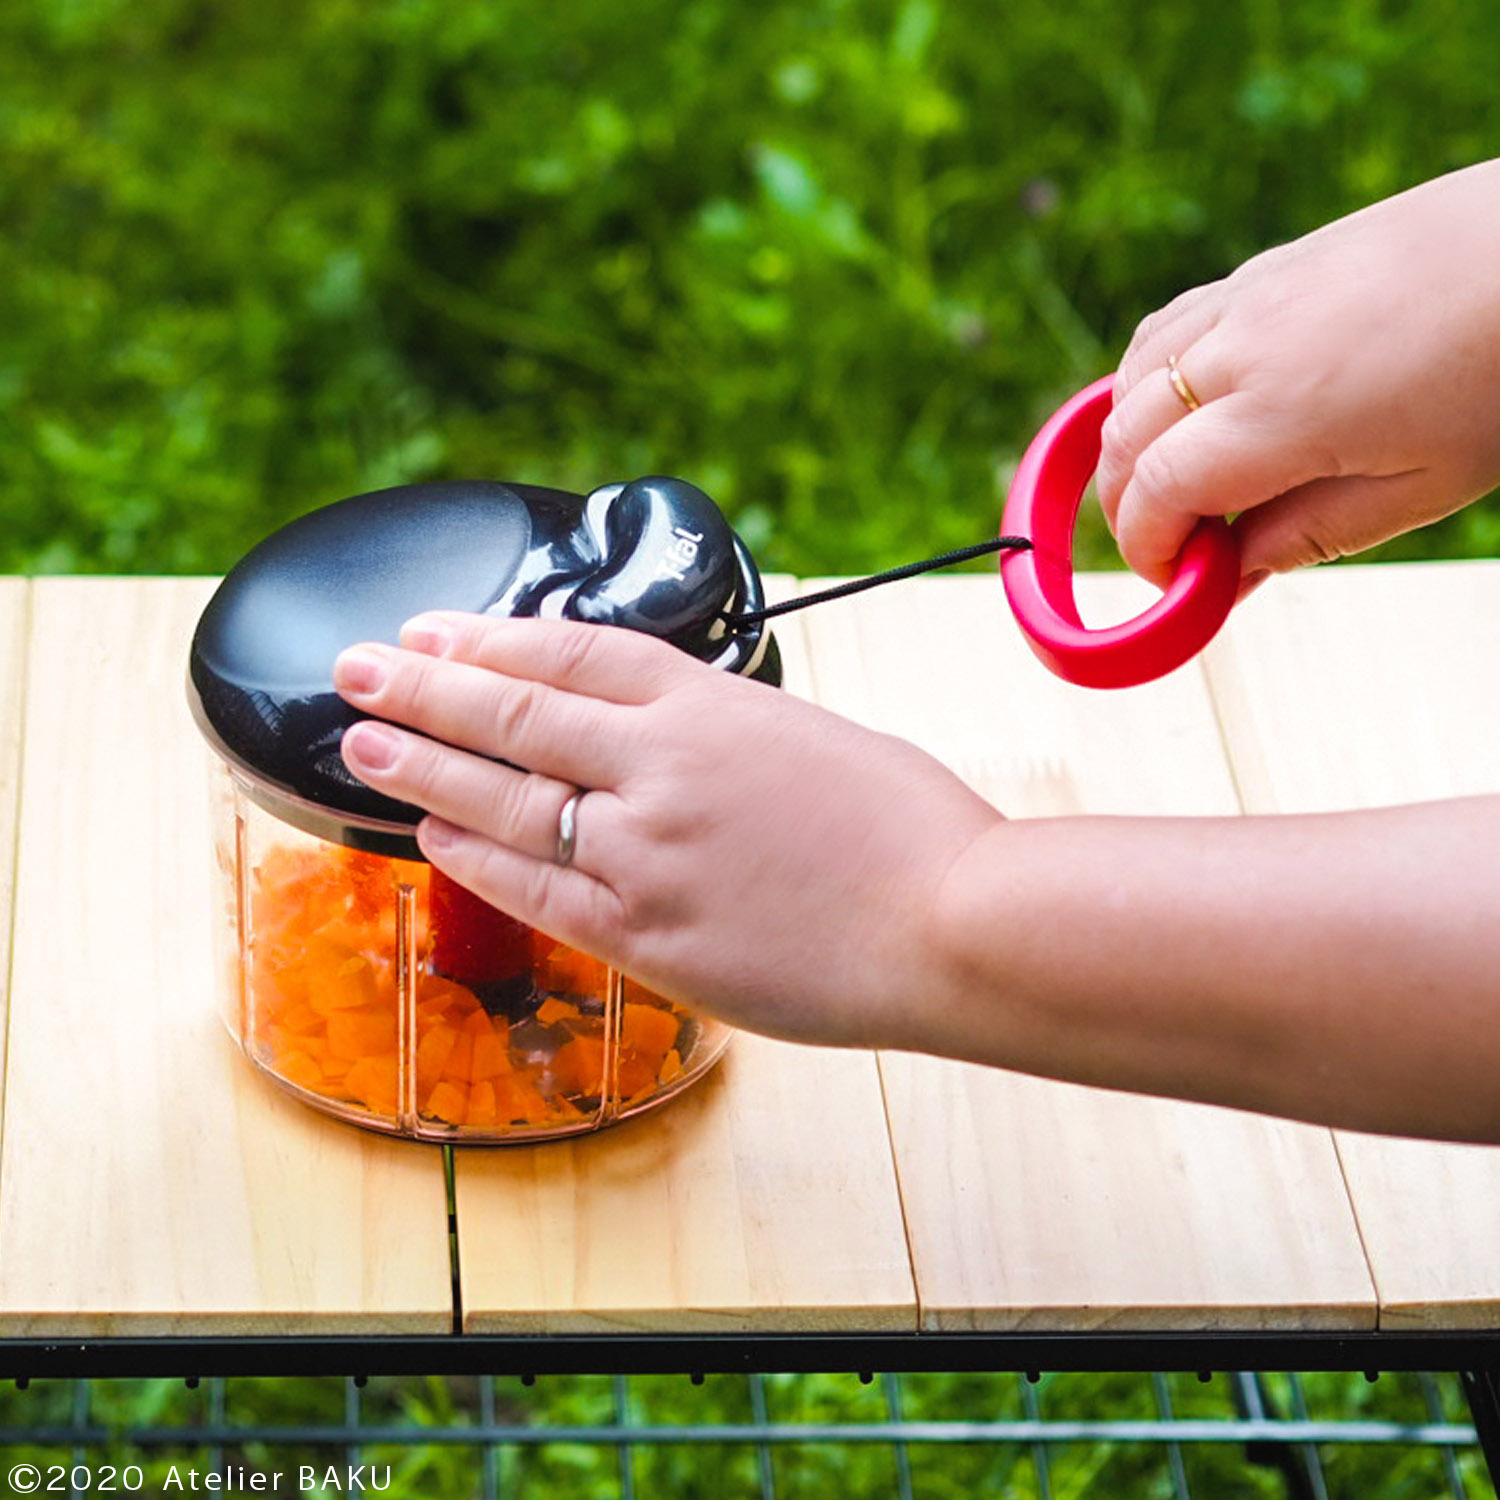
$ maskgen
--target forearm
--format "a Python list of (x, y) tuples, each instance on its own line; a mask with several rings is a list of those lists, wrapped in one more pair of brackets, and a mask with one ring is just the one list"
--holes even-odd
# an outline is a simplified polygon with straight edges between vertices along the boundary
[(1233, 819), (1055, 819), (1002, 823), (980, 837), (952, 868), (937, 904), (938, 936), (948, 980), (936, 1005), (912, 1009), (897, 1044), (1075, 1081), (1208, 1101), (1364, 1129), (1500, 1142), (1500, 892), (1492, 852), (1500, 840), (1500, 797), (1341, 814)]

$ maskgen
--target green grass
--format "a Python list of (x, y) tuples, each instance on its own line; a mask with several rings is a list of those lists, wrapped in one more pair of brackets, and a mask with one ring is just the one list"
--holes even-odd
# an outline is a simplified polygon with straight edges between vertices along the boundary
[[(809, 575), (873, 570), (991, 536), (1011, 466), (1057, 400), (1112, 367), (1138, 319), (1186, 287), (1219, 277), (1250, 254), (1424, 178), (1493, 153), (1500, 11), (1488, 0), (1393, 6), (1366, 0), (1279, 0), (1228, 6), (971, 0), (597, 0), (551, 6), (423, 0), (11, 0), (0, 12), (0, 571), (220, 572), (274, 526), (340, 496), (417, 479), (491, 476), (581, 489), (651, 471), (684, 474), (722, 502), (765, 567)], [(1399, 545), (1394, 555), (1489, 555), (1500, 540), (1500, 508), (1491, 503)], [(1097, 521), (1083, 538), (1092, 565), (1114, 556)]]
[[(202, 1479), (217, 1462), (238, 1474), (282, 1475), (281, 1493), (294, 1493), (304, 1467), (316, 1477), (354, 1462), (390, 1470), (389, 1494), (426, 1500), (476, 1500), (487, 1492), (517, 1500), (600, 1500), (626, 1494), (620, 1452), (614, 1445), (570, 1440), (565, 1432), (546, 1444), (502, 1444), (487, 1452), (463, 1432), (487, 1417), (498, 1424), (566, 1429), (612, 1425), (623, 1392), (626, 1423), (643, 1431), (628, 1460), (633, 1495), (691, 1500), (757, 1500), (767, 1479), (779, 1500), (882, 1500), (900, 1494), (904, 1477), (915, 1500), (967, 1500), (973, 1496), (1065, 1500), (1101, 1495), (1168, 1500), (1175, 1494), (1169, 1449), (1160, 1442), (1054, 1443), (1045, 1448), (989, 1442), (893, 1444), (826, 1440), (765, 1445), (655, 1442), (649, 1428), (749, 1423), (756, 1418), (756, 1394), (747, 1378), (724, 1375), (694, 1385), (685, 1377), (544, 1377), (529, 1387), (511, 1378), (484, 1383), (474, 1378), (373, 1379), (358, 1396), (359, 1425), (404, 1428), (402, 1443), (382, 1446), (298, 1445), (276, 1441), (276, 1429), (310, 1425), (343, 1428), (351, 1387), (337, 1379), (236, 1379), (191, 1390), (179, 1381), (99, 1381), (82, 1393), (69, 1382), (38, 1382), (25, 1391), (0, 1390), (0, 1427), (10, 1432), (68, 1425), (81, 1398), (89, 1421), (112, 1436), (85, 1449), (14, 1442), (3, 1450), (4, 1466), (140, 1466), (147, 1494), (175, 1495), (192, 1470)], [(1033, 1388), (1014, 1375), (922, 1374), (864, 1384), (854, 1375), (767, 1375), (759, 1391), (769, 1423), (856, 1427), (889, 1421), (893, 1397), (906, 1421), (1156, 1421), (1163, 1413), (1150, 1375), (1045, 1375)], [(1426, 1389), (1417, 1375), (1387, 1374), (1372, 1384), (1359, 1375), (1325, 1374), (1299, 1377), (1309, 1417), (1315, 1420), (1468, 1423), (1456, 1377), (1437, 1377)], [(1433, 1447), (1345, 1444), (1320, 1449), (1330, 1500), (1422, 1500), (1450, 1494), (1444, 1453)], [(1192, 1494), (1219, 1500), (1271, 1500), (1286, 1493), (1281, 1477), (1230, 1442), (1180, 1445), (1181, 1472)], [(1223, 1420), (1235, 1415), (1228, 1379), (1171, 1375), (1161, 1385), (1173, 1416)], [(1491, 1494), (1477, 1449), (1456, 1454), (1464, 1492), (1475, 1500)], [(237, 1446), (216, 1452), (195, 1441), (194, 1429), (215, 1418), (245, 1434)], [(1276, 1375), (1269, 1383), (1283, 1414), (1292, 1414), (1292, 1379)], [(143, 1427), (175, 1441), (133, 1445), (128, 1434)]]

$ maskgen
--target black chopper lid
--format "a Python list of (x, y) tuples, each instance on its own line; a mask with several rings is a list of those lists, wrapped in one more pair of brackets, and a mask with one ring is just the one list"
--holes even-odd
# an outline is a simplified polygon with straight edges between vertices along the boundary
[(213, 748), (240, 773), (250, 796), (277, 816), (318, 836), (382, 853), (420, 859), (411, 831), (423, 811), (375, 792), (348, 772), (338, 751), (343, 731), (362, 716), (332, 689), (332, 664), (342, 649), (364, 639), (396, 643), (402, 623), (427, 609), (554, 617), (617, 625), (656, 635), (725, 670), (780, 682), (776, 643), (763, 623), (727, 631), (721, 615), (762, 608), (761, 584), (753, 559), (708, 496), (683, 480), (652, 476), (599, 489), (586, 497), (552, 489), (482, 480), (404, 486), (350, 498), (300, 517), (259, 543), (226, 577), (202, 614), (191, 646), (188, 691), (194, 718)]

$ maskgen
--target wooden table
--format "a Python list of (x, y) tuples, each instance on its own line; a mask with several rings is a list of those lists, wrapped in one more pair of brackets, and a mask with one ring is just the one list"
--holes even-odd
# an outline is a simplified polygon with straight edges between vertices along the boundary
[[(1402, 1142), (1052, 1083), (912, 1055), (827, 1052), (742, 1036), (712, 1078), (670, 1107), (590, 1138), (536, 1147), (456, 1152), (451, 1211), (441, 1150), (369, 1136), (304, 1109), (261, 1080), (233, 1051), (214, 1014), (205, 752), (183, 704), (186, 643), (211, 581), (75, 579), (0, 582), (0, 913), (11, 944), (0, 1159), (0, 1375), (290, 1369), (652, 1367), (877, 1368), (1457, 1368), (1500, 1366), (1500, 1150)], [(781, 621), (789, 689), (926, 746), (1009, 814), (1290, 812), (1499, 790), (1500, 563), (1333, 568), (1273, 582), (1243, 606), (1204, 659), (1149, 687), (1096, 694), (1055, 681), (1025, 651), (993, 576), (916, 580)], [(1140, 605), (1140, 586), (1121, 574), (1079, 580), (1085, 616), (1119, 619)]]

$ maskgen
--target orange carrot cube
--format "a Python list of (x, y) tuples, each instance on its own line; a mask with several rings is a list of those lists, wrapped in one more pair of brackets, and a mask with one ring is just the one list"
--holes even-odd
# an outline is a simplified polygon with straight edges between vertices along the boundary
[(450, 1026), (439, 1023), (431, 1026), (422, 1034), (418, 1043), (415, 1059), (418, 1094), (425, 1096), (442, 1077), (449, 1058), (460, 1034)]
[(474, 1038), (471, 1033), (460, 1031), (455, 1038), (454, 1045), (444, 1065), (442, 1072), (443, 1078), (461, 1085), (466, 1088), (472, 1076), (474, 1048)]
[(320, 1031), (324, 1025), (324, 1019), (317, 1010), (304, 1000), (299, 1000), (278, 1008), (277, 1023), (289, 1032), (308, 1034)]
[(680, 1029), (679, 1017), (675, 1012), (649, 1004), (628, 1002), (623, 1006), (622, 1044), (635, 1052), (657, 1069), (675, 1043)]
[(322, 1069), (316, 1060), (305, 1051), (290, 1051), (276, 1060), (276, 1072), (289, 1082), (315, 1092), (320, 1091), (323, 1083)]
[(497, 1099), (494, 1085), (487, 1081), (475, 1083), (470, 1091), (468, 1104), (467, 1123), (472, 1127), (494, 1127), (497, 1122)]
[(580, 1019), (580, 1014), (576, 1005), (558, 997), (549, 995), (538, 1008), (536, 1012), (536, 1018), (542, 1025), (550, 1025), (565, 1021), (576, 1021)]
[(483, 1034), (473, 1037), (470, 1077), (475, 1084), (512, 1072), (512, 1067), (508, 1039), (493, 1030), (486, 1030)]
[(393, 1116), (397, 1113), (397, 1055), (393, 1052), (385, 1055), (362, 1057), (352, 1064), (344, 1081), (345, 1087), (350, 1095), (378, 1113)]
[(600, 1094), (604, 1086), (604, 1045), (602, 1037), (580, 1035), (574, 1037), (558, 1049), (552, 1064), (553, 1074), (559, 1092), (566, 1095), (590, 1096)]
[(622, 1054), (617, 1070), (616, 1091), (621, 1099), (632, 1100), (639, 1094), (654, 1089), (657, 1083), (656, 1069), (635, 1055)]
[(328, 1018), (328, 1049), (333, 1055), (356, 1059), (367, 1055), (391, 1052), (397, 1048), (397, 1018), (392, 1010), (335, 1010)]
[(547, 1103), (531, 1081), (518, 1075), (501, 1075), (493, 1081), (496, 1100), (496, 1123), (510, 1123), (533, 1124), (545, 1120), (548, 1113)]
[(423, 1113), (432, 1118), (459, 1126), (467, 1121), (468, 1097), (466, 1088), (444, 1079), (435, 1086), (424, 1107)]

